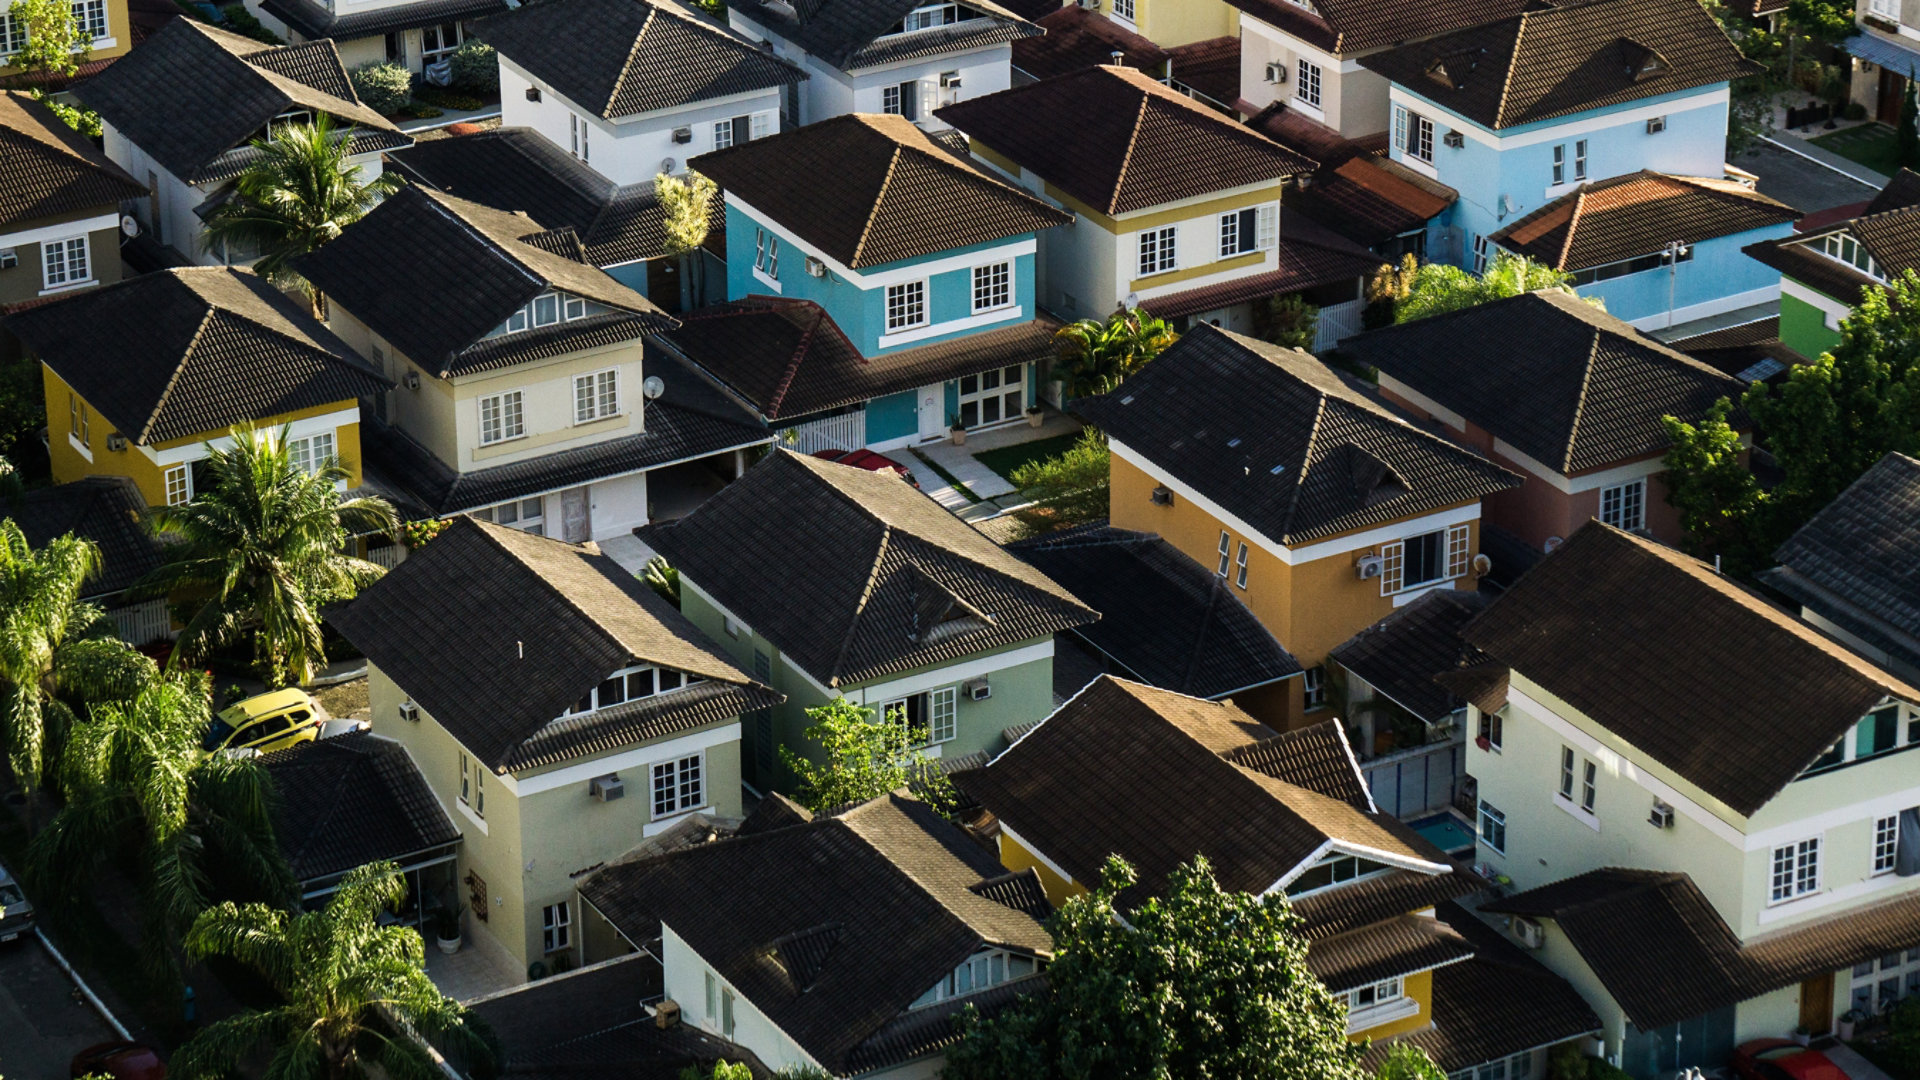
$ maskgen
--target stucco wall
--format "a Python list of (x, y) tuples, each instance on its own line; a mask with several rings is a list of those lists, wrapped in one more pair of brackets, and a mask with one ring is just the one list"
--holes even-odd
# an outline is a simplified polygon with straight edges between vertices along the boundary
[[(12, 249), (17, 262), (14, 267), (0, 270), (0, 304), (10, 304), (37, 299), (52, 292), (46, 288), (42, 240), (66, 239), (83, 233), (87, 237), (88, 281), (61, 287), (61, 293), (116, 283), (122, 279), (121, 236), (117, 224), (119, 206), (108, 204), (84, 212), (27, 221), (8, 226), (8, 232), (0, 237), (0, 249)], [(104, 216), (115, 223), (104, 228), (82, 229), (80, 225)]]

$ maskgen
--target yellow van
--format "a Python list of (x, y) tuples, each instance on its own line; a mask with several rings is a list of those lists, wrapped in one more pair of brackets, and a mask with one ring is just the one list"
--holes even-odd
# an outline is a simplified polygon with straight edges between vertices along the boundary
[(203, 739), (203, 748), (210, 753), (231, 749), (248, 749), (264, 753), (288, 748), (316, 739), (321, 721), (320, 709), (310, 696), (298, 688), (289, 688), (245, 699), (220, 712)]

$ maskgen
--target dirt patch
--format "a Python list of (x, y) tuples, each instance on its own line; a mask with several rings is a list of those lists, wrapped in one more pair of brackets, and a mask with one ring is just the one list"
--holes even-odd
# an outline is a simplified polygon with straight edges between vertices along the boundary
[(369, 682), (366, 676), (316, 691), (313, 695), (331, 717), (365, 719), (371, 716)]

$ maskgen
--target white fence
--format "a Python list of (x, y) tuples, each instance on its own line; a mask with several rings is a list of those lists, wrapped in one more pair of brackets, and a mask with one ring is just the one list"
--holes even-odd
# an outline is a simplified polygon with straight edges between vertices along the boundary
[(108, 614), (116, 622), (121, 639), (137, 646), (144, 645), (174, 636), (167, 604), (164, 599), (156, 599), (111, 610)]
[(367, 555), (367, 560), (390, 570), (405, 560), (407, 553), (405, 546), (401, 544), (390, 544), (382, 546), (369, 548)]
[(780, 430), (780, 445), (800, 453), (811, 454), (821, 450), (849, 450), (862, 448), (866, 445), (865, 416), (864, 409), (808, 422)]
[(1362, 774), (1380, 811), (1403, 820), (1443, 810), (1453, 803), (1463, 772), (1464, 746), (1459, 740), (1426, 745), (1361, 763)]
[(1342, 339), (1357, 333), (1362, 329), (1362, 317), (1366, 304), (1364, 300), (1354, 300), (1319, 308), (1318, 313), (1313, 351), (1317, 352), (1334, 349)]

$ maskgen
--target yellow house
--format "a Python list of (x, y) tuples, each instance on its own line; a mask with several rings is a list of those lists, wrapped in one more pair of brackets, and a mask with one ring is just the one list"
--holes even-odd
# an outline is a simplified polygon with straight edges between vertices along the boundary
[[(135, 43), (126, 0), (73, 0), (72, 9), (81, 36), (90, 43), (89, 65), (99, 61), (111, 60), (127, 53)], [(11, 61), (26, 40), (27, 30), (8, 9), (0, 8), (0, 79), (19, 74), (22, 69)], [(93, 67), (82, 67), (81, 75), (89, 74)]]
[(1200, 325), (1113, 393), (1080, 402), (1079, 412), (1107, 432), (1112, 453), (1110, 518), (1114, 527), (1156, 533), (1231, 584), (1238, 597), (1307, 670), (1306, 678), (1281, 684), (1285, 701), (1247, 695), (1240, 704), (1275, 727), (1295, 727), (1331, 704), (1323, 666), (1331, 648), (1434, 588), (1473, 588), (1487, 566), (1478, 556), (1482, 497), (1520, 485), (1522, 478), (1460, 446), (1402, 420), (1309, 354)]
[(196, 490), (196, 464), (207, 458), (207, 445), (224, 446), (231, 426), (244, 422), (271, 429), (286, 428), (294, 460), (312, 471), (335, 459), (347, 470), (349, 488), (361, 484), (360, 402), (390, 385), (297, 303), (248, 270), (210, 267), (168, 270), (74, 295), (9, 316), (8, 326), (42, 367), (53, 478), (59, 484), (98, 474), (132, 478), (149, 505), (173, 505), (191, 500)]

